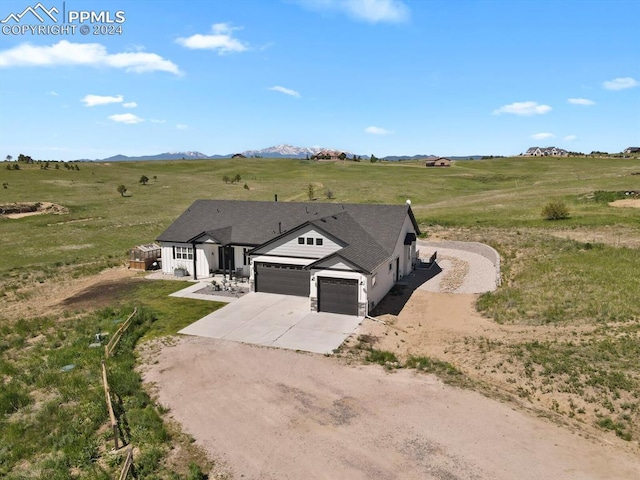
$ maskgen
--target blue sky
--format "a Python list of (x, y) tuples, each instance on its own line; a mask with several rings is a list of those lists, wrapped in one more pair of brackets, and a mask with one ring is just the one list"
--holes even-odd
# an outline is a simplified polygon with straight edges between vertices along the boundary
[[(0, 37), (0, 158), (23, 153), (35, 158), (64, 160), (194, 150), (210, 155), (231, 153), (285, 143), (297, 146), (320, 146), (376, 156), (426, 154), (447, 155), (489, 154), (514, 156), (532, 146), (554, 146), (587, 153), (593, 150), (618, 152), (629, 146), (640, 146), (640, 36), (637, 31), (640, 0), (402, 0), (332, 0), (100, 1), (59, 0), (25, 1), (4, 0), (0, 4), (0, 20), (5, 20)], [(34, 35), (30, 28), (47, 27)]]

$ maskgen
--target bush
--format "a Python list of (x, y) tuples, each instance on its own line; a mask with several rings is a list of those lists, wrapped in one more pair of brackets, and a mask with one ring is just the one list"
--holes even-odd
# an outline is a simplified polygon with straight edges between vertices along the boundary
[(565, 219), (569, 218), (569, 210), (563, 202), (559, 201), (551, 201), (543, 208), (542, 212), (542, 216), (547, 220), (558, 220)]

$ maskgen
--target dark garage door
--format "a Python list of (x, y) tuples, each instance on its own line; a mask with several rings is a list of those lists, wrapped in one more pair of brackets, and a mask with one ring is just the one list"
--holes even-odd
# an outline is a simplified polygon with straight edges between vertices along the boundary
[(328, 312), (352, 315), (357, 315), (358, 311), (358, 280), (322, 277), (318, 277), (319, 281), (318, 288), (318, 310), (324, 312)]
[(301, 266), (295, 265), (290, 265), (266, 263), (256, 263), (255, 267), (256, 279), (255, 291), (261, 292), (301, 296), (309, 296), (310, 292), (310, 273)]

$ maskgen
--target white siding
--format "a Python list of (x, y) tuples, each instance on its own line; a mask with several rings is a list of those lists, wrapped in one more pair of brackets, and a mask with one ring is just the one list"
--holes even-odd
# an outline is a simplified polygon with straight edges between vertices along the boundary
[(193, 275), (193, 259), (181, 259), (173, 258), (173, 247), (180, 247), (193, 248), (192, 244), (180, 243), (166, 243), (162, 243), (161, 247), (162, 255), (162, 271), (166, 274), (174, 274), (174, 269), (182, 267), (185, 268), (189, 271), (189, 275)]
[(351, 270), (355, 270), (354, 266), (344, 261), (339, 258), (331, 258), (319, 263), (316, 267), (322, 269), (330, 269)]
[[(268, 245), (256, 252), (260, 254), (266, 254), (284, 256), (316, 258), (322, 258), (340, 249), (344, 246), (337, 243), (312, 227), (308, 225), (306, 228), (298, 230)], [(307, 245), (307, 238), (313, 238), (313, 245)], [(298, 244), (298, 237), (304, 238), (304, 244)], [(316, 245), (316, 239), (322, 239), (322, 245)]]
[(397, 240), (393, 255), (394, 263), (393, 269), (395, 266), (395, 259), (400, 258), (399, 267), (399, 279), (411, 272), (413, 268), (413, 261), (415, 258), (415, 246), (411, 251), (413, 258), (409, 259), (406, 251), (405, 250), (404, 240), (407, 233), (416, 233), (410, 218), (408, 214), (405, 218), (400, 234)]
[(215, 270), (215, 261), (217, 245), (209, 243), (196, 245), (197, 255), (197, 274), (198, 278), (205, 278), (211, 276), (210, 271)]
[[(391, 259), (381, 265), (369, 276), (367, 285), (368, 293), (368, 297), (367, 295), (369, 305), (372, 301), (374, 306), (377, 305), (393, 286), (395, 282), (395, 260)], [(375, 276), (375, 285), (373, 285), (373, 280)], [(389, 264), (391, 264), (391, 269), (389, 269)]]

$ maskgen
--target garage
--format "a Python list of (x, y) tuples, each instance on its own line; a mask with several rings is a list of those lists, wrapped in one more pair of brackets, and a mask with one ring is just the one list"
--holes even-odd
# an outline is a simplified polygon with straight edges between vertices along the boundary
[(261, 292), (288, 295), (305, 296), (309, 296), (310, 292), (310, 273), (303, 266), (297, 265), (266, 263), (255, 263), (255, 292)]
[(348, 279), (324, 277), (318, 277), (318, 311), (352, 315), (358, 315), (358, 281), (354, 279)]

